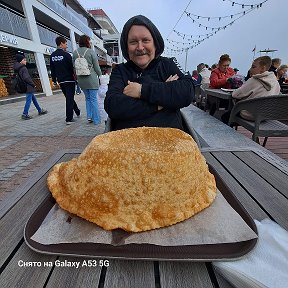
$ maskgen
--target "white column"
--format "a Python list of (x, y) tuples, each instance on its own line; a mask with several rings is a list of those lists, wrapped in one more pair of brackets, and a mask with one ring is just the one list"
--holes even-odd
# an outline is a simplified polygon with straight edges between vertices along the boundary
[(74, 52), (77, 48), (77, 46), (75, 38), (75, 31), (71, 29), (69, 31), (70, 35), (70, 39), (72, 44), (72, 52)]
[[(30, 35), (31, 39), (35, 44), (40, 45), (41, 43), (34, 13), (32, 5), (34, 1), (28, 0), (21, 0), (24, 13), (26, 17), (29, 21), (27, 21), (29, 32), (30, 30)], [(36, 63), (43, 90), (47, 97), (53, 95), (49, 80), (48, 74), (43, 53), (37, 52), (34, 53), (35, 57)]]

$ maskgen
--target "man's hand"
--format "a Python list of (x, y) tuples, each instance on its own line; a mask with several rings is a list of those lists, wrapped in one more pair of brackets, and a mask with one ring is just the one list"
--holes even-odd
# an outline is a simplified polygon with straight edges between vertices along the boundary
[(127, 96), (129, 96), (135, 98), (140, 98), (141, 94), (141, 84), (140, 84), (136, 82), (134, 82), (128, 81), (128, 85), (124, 88), (123, 93), (124, 94)]
[(167, 82), (174, 81), (179, 79), (179, 77), (176, 73), (175, 75), (172, 76), (172, 75), (169, 76), (165, 82)]

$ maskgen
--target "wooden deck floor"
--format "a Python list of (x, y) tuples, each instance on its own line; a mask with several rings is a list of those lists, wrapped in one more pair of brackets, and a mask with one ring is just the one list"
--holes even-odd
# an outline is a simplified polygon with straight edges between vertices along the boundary
[[(277, 155), (283, 159), (287, 160), (288, 162), (288, 137), (269, 137), (266, 144), (265, 148), (269, 150)], [(251, 139), (252, 135), (252, 133), (244, 128), (239, 126), (237, 131)], [(260, 138), (260, 143), (262, 144), (264, 139), (265, 138)]]

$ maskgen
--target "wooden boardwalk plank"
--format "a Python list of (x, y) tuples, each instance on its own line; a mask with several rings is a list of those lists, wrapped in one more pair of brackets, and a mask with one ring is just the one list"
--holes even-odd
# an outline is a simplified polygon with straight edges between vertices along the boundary
[[(288, 137), (269, 137), (266, 144), (265, 148), (282, 158), (288, 161)], [(252, 133), (244, 128), (244, 127), (239, 126), (237, 130), (238, 132), (247, 137), (251, 139), (252, 135)], [(262, 145), (264, 138), (260, 136), (260, 141)]]

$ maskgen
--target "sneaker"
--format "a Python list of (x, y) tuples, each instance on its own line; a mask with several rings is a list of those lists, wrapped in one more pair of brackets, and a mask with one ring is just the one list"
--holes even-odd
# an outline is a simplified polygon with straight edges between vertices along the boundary
[(41, 111), (37, 113), (40, 115), (43, 115), (48, 113), (48, 111), (44, 109), (41, 109)]
[(33, 117), (27, 114), (28, 115), (22, 114), (21, 118), (24, 120), (29, 120), (33, 118)]
[(92, 123), (94, 121), (90, 118), (87, 119), (88, 123)]
[(71, 121), (66, 121), (66, 125), (70, 125), (76, 122), (75, 121), (73, 118)]

